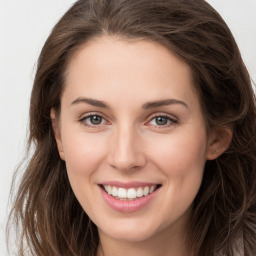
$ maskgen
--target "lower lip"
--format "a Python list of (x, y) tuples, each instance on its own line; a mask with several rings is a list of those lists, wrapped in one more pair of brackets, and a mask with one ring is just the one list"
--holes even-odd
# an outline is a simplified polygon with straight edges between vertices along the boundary
[(134, 200), (121, 200), (117, 199), (110, 195), (101, 187), (100, 186), (102, 194), (105, 201), (110, 207), (116, 211), (126, 213), (135, 212), (143, 208), (149, 204), (152, 201), (156, 194), (159, 189), (156, 190), (152, 193), (146, 196), (144, 196)]

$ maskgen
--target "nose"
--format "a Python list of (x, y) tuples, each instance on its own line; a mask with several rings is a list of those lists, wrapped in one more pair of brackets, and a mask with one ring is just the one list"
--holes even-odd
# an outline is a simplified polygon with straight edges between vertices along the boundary
[(143, 146), (139, 137), (140, 137), (138, 133), (135, 128), (126, 126), (121, 127), (116, 130), (112, 136), (109, 147), (108, 162), (111, 166), (119, 170), (124, 171), (129, 171), (142, 168), (146, 163), (146, 157), (144, 153)]

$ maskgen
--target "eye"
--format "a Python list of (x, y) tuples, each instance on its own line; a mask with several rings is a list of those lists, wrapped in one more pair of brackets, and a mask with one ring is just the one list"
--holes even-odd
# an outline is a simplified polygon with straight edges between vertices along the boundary
[(156, 115), (158, 116), (154, 116), (149, 122), (149, 125), (158, 126), (160, 126), (167, 127), (177, 123), (177, 119), (175, 119), (175, 118), (168, 115)]
[(84, 117), (79, 120), (82, 124), (89, 127), (93, 127), (102, 125), (108, 122), (102, 117), (102, 116), (94, 114), (89, 114), (91, 115), (88, 115)]

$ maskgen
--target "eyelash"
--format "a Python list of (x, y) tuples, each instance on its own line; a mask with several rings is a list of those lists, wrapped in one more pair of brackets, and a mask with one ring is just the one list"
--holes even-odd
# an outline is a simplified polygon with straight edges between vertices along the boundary
[(158, 128), (164, 128), (169, 127), (178, 123), (178, 119), (174, 117), (167, 114), (155, 114), (150, 120), (149, 122), (152, 122), (154, 119), (156, 123), (156, 118), (165, 118), (169, 124), (161, 125), (152, 125)]
[[(102, 119), (103, 120), (105, 120), (104, 116), (103, 118), (102, 115), (95, 113), (90, 113), (90, 114), (85, 116), (80, 119), (79, 118), (79, 122), (83, 124), (85, 126), (91, 128), (96, 128), (100, 126), (101, 125), (103, 124), (96, 125), (94, 124), (87, 124), (89, 123), (85, 120), (92, 118), (93, 117), (98, 117)], [(106, 120), (105, 122), (107, 122)]]
[[(154, 126), (158, 128), (164, 128), (169, 127), (178, 123), (178, 119), (172, 116), (165, 114), (155, 114), (154, 116), (150, 118), (150, 120), (146, 123), (149, 123), (153, 121), (155, 119), (159, 117), (161, 118), (165, 118), (169, 124), (159, 125), (152, 125), (150, 126)], [(90, 124), (85, 120), (88, 120), (89, 118), (90, 122), (91, 122), (90, 118), (94, 117), (98, 117), (102, 119), (100, 120), (105, 120), (106, 123), (108, 123), (104, 117), (102, 117), (102, 115), (95, 113), (91, 113), (80, 119), (79, 118), (79, 122), (83, 124), (85, 126), (91, 128), (97, 128), (103, 124), (97, 124), (99, 125), (94, 124)], [(148, 126), (151, 124), (147, 124)]]

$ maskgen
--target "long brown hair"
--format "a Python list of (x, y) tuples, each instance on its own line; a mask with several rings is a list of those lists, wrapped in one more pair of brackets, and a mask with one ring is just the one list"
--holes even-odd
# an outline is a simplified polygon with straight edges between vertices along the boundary
[(95, 256), (99, 241), (97, 229), (83, 210), (72, 191), (67, 176), (65, 164), (59, 157), (50, 118), (50, 108), (60, 109), (60, 99), (65, 83), (65, 70), (71, 58), (79, 49), (85, 43), (104, 34), (120, 36), (127, 39), (140, 39), (153, 41), (165, 46), (187, 63), (193, 72), (206, 122), (208, 127), (228, 126), (233, 128), (233, 139), (227, 151), (215, 160), (206, 162), (203, 180), (198, 194), (194, 201), (188, 229), (188, 245), (193, 255), (202, 256), (223, 255), (234, 256), (238, 250), (247, 256), (255, 256), (256, 248), (256, 111), (255, 98), (248, 73), (241, 58), (239, 50), (229, 29), (218, 13), (206, 2), (202, 0), (79, 0), (67, 12), (53, 29), (43, 48), (39, 59), (31, 97), (30, 114), (30, 134), (28, 145), (35, 148), (20, 182), (10, 217), (20, 229), (19, 255), (26, 255), (25, 244), (29, 252), (38, 256), (77, 256), (88, 255)]

